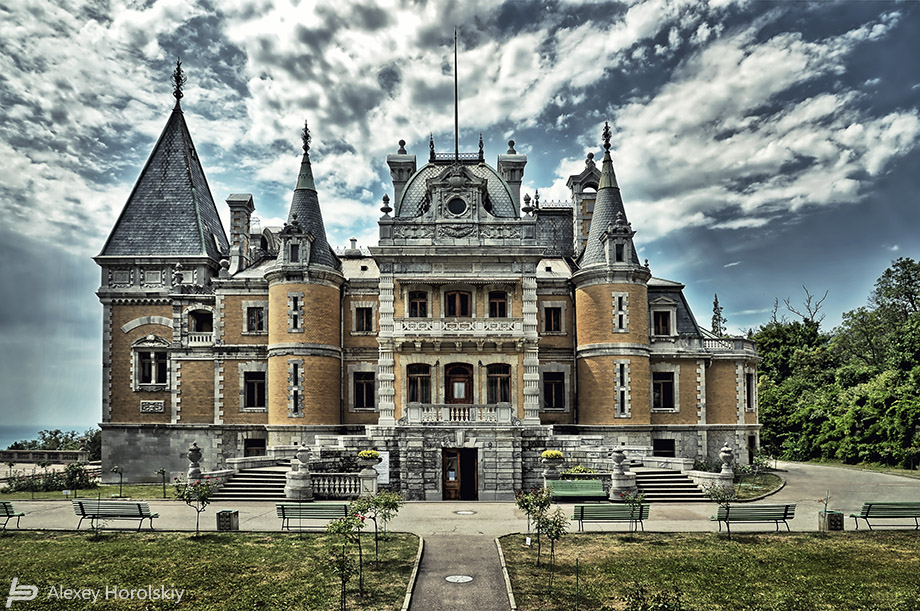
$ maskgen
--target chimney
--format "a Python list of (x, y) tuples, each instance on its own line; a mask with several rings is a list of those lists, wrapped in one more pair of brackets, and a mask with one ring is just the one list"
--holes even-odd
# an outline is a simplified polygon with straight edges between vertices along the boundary
[(229, 271), (231, 275), (239, 272), (247, 268), (250, 262), (250, 226), (251, 216), (254, 210), (253, 195), (248, 194), (231, 194), (226, 200), (231, 212), (230, 247), (230, 267)]

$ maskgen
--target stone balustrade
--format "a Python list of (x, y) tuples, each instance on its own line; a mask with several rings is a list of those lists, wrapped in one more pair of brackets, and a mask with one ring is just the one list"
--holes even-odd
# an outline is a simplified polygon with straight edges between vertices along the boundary
[(75, 462), (89, 462), (89, 452), (85, 451), (63, 450), (4, 450), (0, 452), (0, 459), (4, 462), (27, 463), (37, 463), (46, 462), (54, 464), (63, 464)]
[(361, 485), (360, 478), (358, 473), (312, 473), (313, 497), (323, 499), (350, 499), (359, 497), (361, 494)]
[(188, 335), (188, 346), (209, 346), (213, 344), (213, 332), (190, 332)]
[(466, 423), (505, 425), (511, 424), (514, 411), (511, 404), (482, 405), (434, 404), (409, 404), (407, 410), (407, 417), (409, 424), (468, 424)]
[(405, 318), (394, 318), (394, 329), (393, 334), (395, 338), (418, 337), (455, 337), (459, 336), (508, 337), (523, 336), (524, 328), (524, 318), (415, 318), (407, 317)]

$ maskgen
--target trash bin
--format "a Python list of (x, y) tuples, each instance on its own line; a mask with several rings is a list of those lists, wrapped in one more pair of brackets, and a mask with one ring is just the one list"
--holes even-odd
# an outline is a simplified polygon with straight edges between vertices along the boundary
[(239, 531), (239, 514), (238, 510), (223, 510), (217, 512), (217, 531)]

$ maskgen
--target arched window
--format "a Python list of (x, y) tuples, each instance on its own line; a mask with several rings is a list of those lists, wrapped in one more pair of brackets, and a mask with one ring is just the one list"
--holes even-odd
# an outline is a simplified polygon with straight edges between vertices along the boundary
[(505, 364), (492, 364), (487, 367), (487, 404), (506, 403), (511, 403), (511, 386), (510, 382), (511, 370), (510, 366)]
[(447, 317), (471, 317), (471, 293), (464, 291), (450, 291), (445, 294), (445, 312)]
[(503, 291), (491, 291), (489, 294), (489, 318), (506, 318), (508, 315), (508, 304), (507, 293)]
[(189, 313), (190, 331), (196, 333), (209, 333), (213, 332), (213, 315), (210, 311), (202, 310), (196, 310)]
[(423, 291), (411, 291), (408, 296), (409, 300), (408, 316), (414, 318), (428, 318), (428, 302), (427, 293)]
[(413, 364), (407, 366), (408, 386), (408, 402), (413, 403), (431, 403), (431, 379), (430, 366), (423, 364)]

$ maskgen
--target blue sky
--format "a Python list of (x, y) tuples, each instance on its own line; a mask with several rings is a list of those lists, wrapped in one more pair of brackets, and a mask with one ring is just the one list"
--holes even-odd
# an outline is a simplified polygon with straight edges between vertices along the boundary
[(802, 303), (804, 286), (821, 296), (827, 329), (839, 323), (841, 313), (864, 304), (875, 280), (896, 256), (919, 258), (920, 128), (920, 4), (912, 2), (750, 2), (745, 0), (614, 2), (304, 2), (273, 0), (193, 1), (13, 0), (0, 6), (0, 257), (0, 384), (0, 423), (91, 425), (101, 417), (101, 308), (94, 294), (100, 275), (91, 257), (98, 253), (172, 108), (170, 76), (178, 54), (189, 77), (183, 107), (216, 202), (231, 193), (252, 192), (262, 225), (281, 224), (299, 168), (299, 129), (307, 118), (314, 134), (311, 155), (330, 242), (343, 247), (352, 236), (364, 245), (375, 244), (381, 197), (393, 193), (384, 159), (405, 138), (409, 151), (425, 159), (429, 132), (441, 151), (451, 148), (453, 123), (452, 27), (460, 28), (460, 150), (474, 151), (481, 131), (490, 164), (512, 138), (528, 157), (523, 190), (547, 200), (566, 200), (565, 179), (583, 168), (588, 151), (599, 156), (602, 124), (611, 121), (614, 163), (639, 251), (656, 276), (681, 281), (700, 324), (709, 325), (713, 293), (718, 293), (731, 331), (740, 332), (768, 321), (776, 298)]

